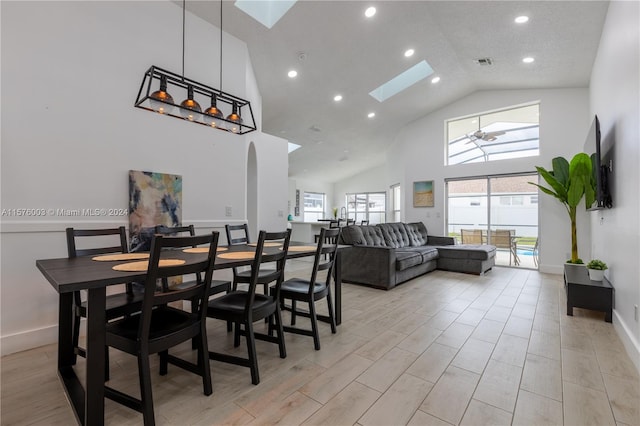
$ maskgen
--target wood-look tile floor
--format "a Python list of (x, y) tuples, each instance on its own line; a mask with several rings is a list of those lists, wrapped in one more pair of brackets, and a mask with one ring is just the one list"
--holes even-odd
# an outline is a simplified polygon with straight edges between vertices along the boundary
[[(436, 271), (387, 291), (349, 284), (343, 286), (343, 322), (334, 336), (326, 324), (321, 324), (321, 351), (315, 351), (310, 337), (286, 334), (288, 358), (280, 360), (276, 345), (258, 341), (261, 384), (252, 386), (248, 369), (211, 361), (214, 392), (210, 397), (203, 396), (200, 378), (170, 365), (168, 376), (157, 375), (157, 356), (152, 359), (153, 392), (157, 425), (269, 424), (366, 425), (640, 425), (640, 378), (611, 324), (605, 323), (602, 314), (576, 309), (573, 317), (566, 316), (562, 277), (530, 271), (497, 267), (483, 277)], [(56, 345), (51, 345), (2, 357), (1, 425), (68, 425), (76, 423), (56, 374)], [(111, 386), (138, 395), (137, 369), (135, 358), (111, 349)], [(209, 320), (209, 347), (245, 355), (245, 344), (235, 349), (223, 323)], [(112, 425), (141, 424), (143, 416), (107, 399), (106, 423)], [(288, 276), (305, 276), (310, 263), (296, 260), (288, 266)], [(175, 353), (192, 358), (189, 345), (183, 345)], [(82, 370), (85, 360), (79, 360), (78, 369)]]

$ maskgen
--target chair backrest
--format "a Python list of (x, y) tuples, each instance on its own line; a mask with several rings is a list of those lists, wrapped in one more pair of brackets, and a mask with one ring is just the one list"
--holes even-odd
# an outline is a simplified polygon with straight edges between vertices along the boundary
[[(90, 256), (111, 253), (128, 253), (128, 248), (125, 227), (123, 226), (117, 228), (84, 230), (71, 228), (66, 228), (66, 233), (68, 253), (68, 257), (71, 258), (82, 256)], [(96, 248), (78, 248), (76, 238), (80, 237), (105, 237), (99, 239), (110, 245)], [(117, 241), (120, 245), (112, 245)], [(107, 243), (108, 239), (111, 241)]]
[[(279, 300), (280, 287), (283, 280), (286, 261), (291, 235), (291, 228), (285, 231), (281, 232), (272, 232), (260, 231), (258, 241), (256, 247), (254, 259), (251, 266), (251, 274), (248, 291), (249, 295), (246, 302), (245, 309), (245, 314), (250, 314), (253, 303), (255, 299), (256, 288), (258, 284), (258, 277), (261, 283), (276, 281), (275, 287), (274, 301)], [(276, 267), (268, 274), (264, 274), (259, 277), (261, 265), (267, 262), (275, 262)], [(265, 242), (274, 242), (276, 241), (280, 242), (281, 246), (277, 248), (271, 248), (268, 253), (264, 253), (265, 246)]]
[(490, 230), (490, 244), (495, 246), (498, 248), (506, 248), (510, 249), (512, 246), (512, 238), (514, 234), (514, 230)]
[(355, 225), (355, 219), (347, 219), (346, 222), (346, 226)]
[(341, 219), (336, 219), (338, 220), (331, 220), (331, 222), (329, 224), (329, 228), (339, 228), (340, 226)]
[[(151, 249), (145, 281), (145, 289), (141, 315), (140, 326), (138, 330), (138, 340), (148, 339), (153, 309), (157, 306), (163, 306), (175, 301), (191, 300), (193, 314), (201, 321), (205, 321), (209, 293), (213, 272), (219, 236), (219, 232), (214, 231), (210, 234), (197, 236), (167, 237), (160, 234), (154, 235), (151, 244)], [(200, 260), (196, 262), (189, 262), (175, 266), (159, 266), (162, 252), (166, 249), (173, 249), (198, 246), (209, 244), (209, 250), (206, 257), (195, 253), (194, 256), (200, 256)], [(156, 287), (156, 281), (185, 275), (195, 275), (194, 281), (189, 280), (189, 286), (170, 289)]]
[(361, 223), (361, 225), (369, 225), (369, 220), (362, 220)]
[(461, 229), (461, 240), (462, 244), (482, 244), (482, 229)]
[(161, 234), (167, 236), (173, 236), (184, 233), (188, 233), (189, 236), (195, 236), (195, 230), (193, 224), (189, 225), (172, 227), (168, 227), (164, 225), (156, 225), (155, 230), (155, 234)]
[(245, 222), (245, 224), (236, 225), (232, 225), (226, 224), (225, 227), (228, 245), (250, 244), (248, 226)]
[(342, 230), (339, 228), (337, 229), (322, 229), (321, 232), (315, 256), (310, 282), (312, 283), (309, 287), (309, 295), (312, 295), (314, 290), (313, 286), (317, 279), (317, 275), (319, 271), (327, 271), (326, 285), (329, 286), (338, 246), (339, 237)]

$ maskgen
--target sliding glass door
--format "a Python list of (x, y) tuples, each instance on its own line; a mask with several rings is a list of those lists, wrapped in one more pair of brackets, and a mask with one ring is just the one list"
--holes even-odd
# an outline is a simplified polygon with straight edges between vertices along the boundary
[(447, 224), (449, 235), (457, 238), (460, 244), (491, 244), (497, 247), (496, 265), (537, 268), (538, 232), (538, 193), (535, 187), (527, 182), (537, 182), (537, 174), (529, 174), (490, 176), (468, 179), (452, 179), (447, 181)]

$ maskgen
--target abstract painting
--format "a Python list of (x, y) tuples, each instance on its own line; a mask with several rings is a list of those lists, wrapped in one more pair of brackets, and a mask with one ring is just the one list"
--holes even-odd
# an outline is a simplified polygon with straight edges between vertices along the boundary
[(433, 181), (418, 181), (413, 183), (413, 207), (434, 207)]
[(136, 171), (130, 170), (129, 175), (129, 239), (131, 252), (149, 251), (151, 240), (154, 234), (156, 225), (164, 225), (168, 227), (180, 226), (182, 221), (182, 176), (153, 172)]

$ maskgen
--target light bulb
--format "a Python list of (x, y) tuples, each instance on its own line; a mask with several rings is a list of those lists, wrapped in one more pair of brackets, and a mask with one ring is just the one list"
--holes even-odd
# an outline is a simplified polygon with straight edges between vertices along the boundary
[(212, 127), (217, 128), (224, 128), (223, 124), (225, 123), (221, 120), (223, 116), (222, 112), (217, 107), (217, 101), (215, 93), (211, 98), (211, 106), (204, 111), (204, 121)]
[(193, 86), (189, 85), (188, 88), (188, 98), (183, 101), (180, 105), (181, 109), (180, 114), (186, 119), (190, 121), (200, 121), (201, 111), (202, 111), (200, 105), (193, 99), (194, 93)]
[(226, 120), (232, 122), (227, 125), (228, 130), (234, 133), (239, 133), (241, 128), (242, 120), (238, 112), (238, 108), (236, 103), (234, 101), (232, 113), (228, 116), (227, 116)]
[(160, 83), (160, 89), (154, 92), (150, 96), (150, 105), (153, 110), (161, 114), (168, 114), (173, 110), (174, 106), (172, 105), (174, 101), (171, 95), (167, 91), (167, 80), (166, 76), (161, 76)]

